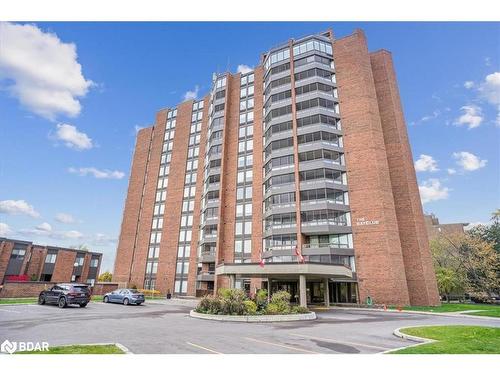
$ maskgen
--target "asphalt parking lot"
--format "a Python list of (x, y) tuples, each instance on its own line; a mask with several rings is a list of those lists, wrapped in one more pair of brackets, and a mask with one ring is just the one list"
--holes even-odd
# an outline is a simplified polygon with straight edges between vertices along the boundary
[(483, 325), (500, 327), (500, 320), (459, 317), (449, 317), (403, 313), (392, 313), (351, 309), (333, 309), (326, 311), (317, 311), (318, 319), (314, 321), (270, 323), (243, 323), (206, 321), (192, 318), (188, 315), (194, 301), (170, 300), (163, 303), (147, 303), (141, 306), (126, 306), (93, 302), (85, 308), (73, 307), (62, 309), (55, 306), (23, 305), (0, 305), (0, 341), (46, 341), (50, 346), (69, 344), (102, 343), (117, 342), (127, 347), (132, 353), (199, 354), (242, 354), (246, 353), (263, 354), (315, 354), (380, 353), (391, 349), (415, 344), (393, 336), (393, 330), (400, 327), (420, 325), (449, 325), (454, 324)]

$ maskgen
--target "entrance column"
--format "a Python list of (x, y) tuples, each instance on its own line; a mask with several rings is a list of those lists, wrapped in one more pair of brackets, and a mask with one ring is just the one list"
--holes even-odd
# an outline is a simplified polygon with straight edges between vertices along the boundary
[(306, 279), (305, 275), (299, 275), (299, 294), (300, 306), (307, 307), (307, 302), (306, 283)]
[(329, 280), (330, 279), (326, 278), (324, 280), (324, 300), (325, 306), (329, 307), (330, 306), (329, 295)]
[(272, 279), (270, 278), (268, 278), (268, 285), (267, 302), (269, 305), (270, 301), (272, 288)]
[(229, 277), (229, 287), (232, 289), (236, 288), (235, 287), (235, 276), (234, 274), (230, 274)]

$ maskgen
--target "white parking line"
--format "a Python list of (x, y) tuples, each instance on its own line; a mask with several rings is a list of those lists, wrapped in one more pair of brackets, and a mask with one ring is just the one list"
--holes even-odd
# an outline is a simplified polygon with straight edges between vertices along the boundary
[(21, 311), (12, 310), (3, 308), (0, 308), (0, 311), (10, 312), (17, 313), (21, 313)]
[(186, 342), (186, 344), (190, 345), (197, 348), (202, 349), (215, 354), (223, 354), (223, 353), (204, 347), (200, 345), (195, 344), (190, 342)]
[(287, 345), (280, 344), (256, 339), (247, 337), (244, 338), (251, 341), (253, 341), (269, 345), (274, 346), (280, 347), (288, 349), (306, 353), (313, 354), (321, 354), (318, 352), (312, 351), (299, 348)]
[(346, 341), (340, 341), (327, 338), (318, 337), (305, 335), (297, 334), (290, 333), (289, 335), (294, 336), (306, 338), (313, 339), (321, 341), (326, 341), (341, 344), (345, 344), (353, 346), (357, 346), (370, 348), (372, 349), (383, 350), (383, 351), (391, 349), (391, 348), (384, 347), (373, 345), (359, 343)]

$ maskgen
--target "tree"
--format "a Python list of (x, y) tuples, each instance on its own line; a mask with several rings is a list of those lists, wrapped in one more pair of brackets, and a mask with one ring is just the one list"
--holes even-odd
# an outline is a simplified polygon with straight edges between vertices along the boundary
[(500, 218), (493, 216), (492, 219), (493, 223), (490, 225), (478, 225), (474, 227), (467, 231), (467, 233), (474, 237), (480, 238), (485, 241), (493, 244), (493, 248), (500, 254)]
[(101, 282), (111, 282), (112, 280), (112, 274), (109, 272), (107, 271), (98, 276), (98, 280)]
[(441, 294), (446, 296), (446, 301), (449, 302), (450, 300), (450, 294), (460, 288), (462, 283), (456, 271), (450, 268), (440, 267), (436, 269), (436, 278), (440, 294)]

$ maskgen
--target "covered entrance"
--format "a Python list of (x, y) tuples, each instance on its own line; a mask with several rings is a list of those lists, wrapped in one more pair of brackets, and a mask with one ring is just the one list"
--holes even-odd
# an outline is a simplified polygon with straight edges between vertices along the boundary
[(330, 288), (331, 283), (333, 279), (347, 280), (352, 279), (353, 275), (351, 269), (344, 265), (316, 263), (307, 263), (273, 263), (267, 264), (263, 267), (256, 263), (229, 263), (221, 264), (216, 267), (216, 275), (222, 275), (229, 276), (231, 287), (235, 287), (236, 279), (241, 278), (258, 277), (267, 279), (267, 289), (271, 291), (271, 294), (279, 290), (287, 290), (291, 295), (291, 299), (293, 303), (298, 303), (302, 306), (309, 304), (322, 303), (329, 306), (332, 295)]

